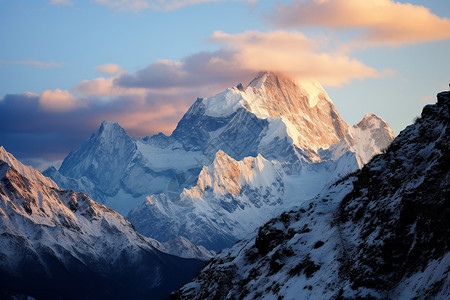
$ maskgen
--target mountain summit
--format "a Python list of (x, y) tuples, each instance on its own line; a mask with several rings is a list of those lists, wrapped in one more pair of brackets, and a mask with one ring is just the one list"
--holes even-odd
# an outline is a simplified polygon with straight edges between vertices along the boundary
[(283, 75), (270, 72), (260, 72), (244, 90), (241, 84), (209, 98), (199, 98), (184, 116), (173, 133), (174, 137), (183, 145), (186, 150), (199, 149), (206, 149), (208, 153), (214, 153), (221, 149), (236, 159), (241, 159), (247, 156), (255, 156), (259, 153), (268, 158), (280, 160), (296, 160), (300, 158), (309, 161), (316, 161), (320, 160), (317, 150), (321, 148), (327, 148), (344, 137), (348, 126), (340, 117), (334, 106), (326, 93), (318, 82), (308, 81), (297, 83)]
[(318, 158), (311, 154), (321, 148), (327, 148), (344, 137), (348, 126), (340, 117), (332, 102), (318, 81), (304, 81), (297, 83), (285, 76), (280, 74), (269, 72), (262, 72), (249, 84), (246, 90), (247, 94), (252, 96), (251, 100), (248, 104), (250, 110), (260, 117), (282, 118), (286, 125), (294, 128), (288, 128), (293, 131), (290, 135), (295, 145), (312, 156), (311, 158)]

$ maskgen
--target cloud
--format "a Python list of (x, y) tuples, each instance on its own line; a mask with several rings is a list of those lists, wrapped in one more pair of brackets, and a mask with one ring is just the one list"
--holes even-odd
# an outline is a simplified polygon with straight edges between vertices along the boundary
[(204, 3), (213, 2), (221, 2), (226, 0), (160, 0), (158, 1), (152, 1), (151, 3), (151, 7), (155, 10), (164, 10), (168, 11), (170, 10), (174, 10), (187, 6)]
[(100, 77), (93, 79), (87, 80), (83, 80), (72, 89), (72, 91), (85, 98), (90, 99), (101, 99), (114, 97), (119, 96), (132, 96), (136, 99), (145, 99), (146, 95), (151, 92), (149, 89), (145, 89), (132, 87), (125, 87), (117, 85), (114, 83), (118, 76), (113, 77), (106, 78), (104, 77)]
[(72, 1), (68, 0), (52, 0), (47, 4), (51, 5), (64, 6), (72, 6), (75, 4)]
[(64, 65), (64, 63), (52, 61), (47, 62), (36, 60), (31, 59), (27, 59), (25, 60), (0, 60), (0, 67), (4, 64), (11, 64), (28, 65), (32, 66), (46, 69), (47, 68), (56, 67), (60, 67)]
[(422, 6), (385, 0), (309, 0), (307, 1), (294, 1), (288, 4), (279, 3), (274, 11), (269, 15), (269, 19), (275, 24), (284, 27), (303, 27), (310, 26), (343, 29), (362, 29), (362, 35), (359, 41), (371, 45), (392, 45), (396, 46), (408, 43), (414, 43), (446, 39), (450, 38), (450, 18), (441, 18), (431, 13), (429, 9)]
[(64, 90), (57, 89), (53, 91), (50, 90), (46, 90), (40, 95), (39, 100), (39, 104), (42, 109), (49, 111), (59, 112), (73, 110), (73, 109), (85, 106), (80, 100), (71, 95), (69, 91)]
[[(228, 0), (95, 0), (96, 3), (102, 4), (112, 9), (119, 10), (132, 11), (136, 12), (150, 8), (150, 9), (158, 11), (169, 11), (179, 9), (183, 7), (205, 3), (216, 2), (223, 2)], [(241, 1), (246, 2), (250, 5), (255, 5), (258, 0), (233, 0), (236, 1)]]
[(120, 94), (116, 89), (116, 88), (113, 84), (113, 78), (108, 78), (101, 77), (93, 79), (81, 81), (78, 85), (75, 86), (73, 90), (77, 93), (87, 96), (95, 96), (99, 97), (110, 96)]
[(308, 39), (303, 33), (297, 32), (273, 31), (264, 33), (256, 31), (248, 31), (238, 34), (229, 34), (218, 31), (211, 36), (211, 41), (222, 44), (235, 50), (234, 60), (243, 69), (256, 71), (263, 70), (270, 70), (284, 73), (300, 80), (305, 79), (316, 79), (325, 85), (339, 86), (348, 82), (353, 79), (380, 76), (379, 72), (357, 60), (325, 48), (319, 43), (314, 40)]
[(323, 43), (310, 39), (300, 32), (274, 31), (268, 32), (248, 31), (237, 34), (228, 34), (217, 30), (208, 40), (221, 45), (223, 49), (213, 52), (201, 52), (187, 57), (180, 62), (170, 61), (156, 61), (133, 75), (129, 74), (122, 75), (115, 80), (115, 84), (124, 87), (157, 88), (209, 88), (204, 91), (212, 92), (218, 88), (234, 85), (240, 81), (244, 83), (261, 70), (281, 72), (299, 79), (316, 79), (327, 85), (339, 86), (353, 79), (382, 76), (379, 72), (357, 60), (342, 54), (325, 49)]
[(181, 61), (159, 60), (140, 70), (134, 74), (125, 74), (114, 80), (114, 84), (118, 86), (132, 88), (143, 88), (164, 91), (170, 91), (174, 90), (181, 94), (189, 94), (197, 96), (209, 96), (227, 87), (249, 79), (256, 74), (253, 70), (243, 70), (234, 60), (235, 52), (223, 49), (212, 52), (201, 52), (188, 56)]
[(110, 63), (111, 64), (106, 64), (95, 67), (95, 70), (106, 75), (115, 75), (120, 73), (124, 71), (123, 70), (120, 66), (116, 64)]

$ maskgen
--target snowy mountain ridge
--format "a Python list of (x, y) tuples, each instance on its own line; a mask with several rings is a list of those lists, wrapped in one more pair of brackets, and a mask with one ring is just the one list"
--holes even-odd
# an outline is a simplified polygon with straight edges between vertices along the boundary
[(57, 184), (51, 179), (42, 175), (41, 173), (30, 166), (26, 166), (21, 163), (11, 154), (7, 152), (3, 146), (0, 146), (0, 160), (7, 163), (9, 165), (20, 172), (23, 176), (27, 177), (50, 187), (57, 187)]

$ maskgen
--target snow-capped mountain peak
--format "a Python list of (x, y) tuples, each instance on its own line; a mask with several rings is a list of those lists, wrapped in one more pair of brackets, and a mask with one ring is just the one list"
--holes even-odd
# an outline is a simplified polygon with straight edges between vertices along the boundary
[(89, 177), (90, 181), (98, 187), (101, 191), (112, 194), (119, 189), (121, 177), (134, 156), (137, 148), (136, 144), (132, 137), (126, 134), (125, 130), (116, 122), (103, 121), (97, 132), (91, 136), (89, 140), (82, 145), (79, 149), (70, 153), (64, 160), (59, 170), (59, 173), (70, 178), (76, 179), (80, 179), (84, 176)]
[[(188, 111), (179, 123), (173, 134), (186, 150), (206, 148), (208, 153), (216, 153), (218, 149), (223, 149), (235, 159), (241, 159), (246, 156), (255, 156), (260, 152), (267, 158), (282, 160), (295, 160), (301, 157), (309, 161), (319, 161), (317, 150), (321, 148), (327, 148), (344, 137), (348, 125), (342, 120), (330, 99), (318, 82), (311, 81), (297, 82), (283, 75), (270, 72), (261, 72), (245, 89), (240, 85), (226, 90), (214, 96), (207, 98), (199, 98)], [(236, 140), (236, 136), (246, 136), (246, 141)], [(292, 148), (282, 153), (278, 153), (285, 148)], [(264, 145), (259, 144), (263, 139)], [(279, 123), (280, 118), (284, 124)], [(272, 134), (277, 131), (277, 136)]]
[(116, 122), (108, 121), (104, 120), (101, 124), (96, 134), (98, 136), (109, 141), (114, 139), (118, 137), (127, 136), (127, 135), (124, 129)]
[(374, 155), (378, 154), (388, 147), (395, 137), (395, 135), (388, 124), (381, 118), (372, 113), (367, 113), (359, 123), (353, 126), (347, 127), (347, 133), (341, 141), (324, 150), (319, 150), (322, 159), (330, 159), (335, 161), (341, 157), (345, 152), (349, 151), (355, 153), (358, 164), (361, 169)]
[(248, 86), (246, 90), (248, 109), (261, 118), (283, 118), (289, 122), (295, 130), (291, 130), (291, 132), (296, 132), (296, 136), (291, 136), (295, 145), (306, 152), (309, 152), (308, 156), (314, 160), (317, 158), (314, 152), (321, 148), (326, 148), (337, 142), (343, 137), (348, 126), (340, 117), (338, 113), (327, 94), (318, 82), (310, 80), (306, 80), (297, 82), (281, 74), (269, 72), (263, 72), (258, 75)]
[(316, 80), (308, 79), (304, 79), (300, 81), (295, 81), (284, 75), (280, 73), (270, 72), (264, 71), (266, 72), (260, 72), (248, 85), (246, 90), (264, 90), (267, 92), (272, 89), (285, 87), (295, 85), (301, 90), (302, 94), (306, 96), (310, 108), (312, 108), (318, 104), (319, 102), (324, 100), (328, 102), (333, 103), (320, 83)]
[(5, 162), (16, 170), (25, 177), (29, 178), (46, 185), (52, 187), (57, 187), (57, 184), (51, 179), (42, 175), (39, 171), (30, 166), (25, 166), (11, 154), (5, 150), (4, 146), (0, 146), (0, 160)]

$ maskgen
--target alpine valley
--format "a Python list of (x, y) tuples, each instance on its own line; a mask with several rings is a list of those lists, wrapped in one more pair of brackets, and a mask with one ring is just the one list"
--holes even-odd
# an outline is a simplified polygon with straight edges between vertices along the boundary
[(392, 142), (394, 135), (388, 124), (374, 114), (368, 114), (356, 125), (350, 126), (341, 119), (332, 102), (319, 83), (311, 81), (296, 82), (282, 75), (269, 72), (262, 72), (245, 87), (241, 83), (210, 98), (198, 98), (182, 118), (170, 137), (162, 134), (136, 139), (129, 136), (117, 123), (104, 121), (97, 132), (79, 148), (67, 156), (59, 169), (50, 168), (43, 173), (50, 177), (62, 188), (85, 192), (95, 200), (113, 209), (129, 219), (140, 233), (162, 242), (182, 237), (208, 249), (217, 251), (230, 246), (251, 233), (274, 216), (315, 196), (324, 188), (342, 176), (357, 170)]

